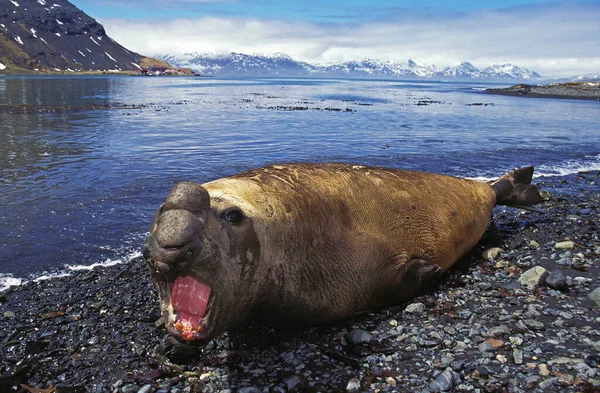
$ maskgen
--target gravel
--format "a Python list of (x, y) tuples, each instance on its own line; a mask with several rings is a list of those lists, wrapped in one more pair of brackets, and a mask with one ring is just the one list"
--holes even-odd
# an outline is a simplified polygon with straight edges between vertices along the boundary
[[(160, 319), (156, 296), (144, 262), (140, 258), (114, 267), (76, 273), (72, 276), (29, 283), (0, 295), (0, 392), (21, 392), (90, 393), (299, 392), (553, 392), (600, 392), (600, 288), (600, 242), (598, 229), (600, 209), (600, 172), (591, 172), (560, 178), (536, 179), (552, 197), (541, 206), (547, 213), (542, 214), (501, 207), (495, 210), (494, 221), (477, 247), (450, 270), (439, 285), (411, 302), (360, 316), (335, 326), (315, 327), (298, 331), (279, 331), (254, 322), (218, 337), (203, 348), (186, 346), (168, 335)], [(539, 266), (548, 273), (533, 286), (521, 285), (519, 280), (525, 272)], [(572, 242), (573, 248), (555, 247), (563, 242)]]

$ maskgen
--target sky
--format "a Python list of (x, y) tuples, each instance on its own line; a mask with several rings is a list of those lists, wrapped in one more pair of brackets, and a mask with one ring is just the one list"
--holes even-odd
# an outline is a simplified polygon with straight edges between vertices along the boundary
[(404, 62), (410, 59), (442, 68), (468, 61), (480, 69), (495, 64), (509, 63), (532, 69), (549, 78), (567, 77), (600, 72), (600, 0), (545, 1), (533, 0), (307, 0), (70, 0), (73, 4), (103, 24), (109, 36), (127, 48), (147, 56), (156, 56), (162, 54), (179, 55), (196, 52), (263, 54), (284, 53), (295, 59), (315, 63), (370, 59)]

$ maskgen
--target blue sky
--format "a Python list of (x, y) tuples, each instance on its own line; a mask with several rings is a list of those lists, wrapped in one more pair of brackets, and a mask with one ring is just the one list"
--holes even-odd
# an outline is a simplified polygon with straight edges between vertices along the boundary
[(577, 0), (555, 1), (529, 0), (447, 1), (425, 0), (414, 1), (400, 0), (339, 0), (327, 1), (305, 0), (300, 1), (274, 0), (71, 0), (74, 4), (103, 24), (111, 37), (126, 47), (145, 55), (199, 53), (207, 52), (224, 53), (233, 51), (251, 54), (284, 53), (296, 59), (313, 62), (360, 60), (367, 58), (404, 62), (409, 59), (435, 65), (439, 68), (468, 61), (481, 68), (494, 64), (510, 63), (533, 69), (549, 77), (561, 77), (600, 72), (600, 0), (591, 1)]
[(282, 0), (176, 0), (163, 1), (149, 0), (129, 0), (125, 1), (111, 0), (76, 0), (72, 3), (97, 18), (159, 19), (214, 16), (223, 17), (285, 19), (319, 22), (355, 22), (377, 18), (384, 18), (390, 14), (406, 12), (416, 14), (434, 13), (440, 14), (484, 10), (496, 10), (540, 4), (561, 3), (557, 1), (531, 0), (490, 0), (486, 1), (446, 0), (420, 0), (416, 1), (398, 0), (331, 0), (327, 1), (309, 0), (296, 1)]

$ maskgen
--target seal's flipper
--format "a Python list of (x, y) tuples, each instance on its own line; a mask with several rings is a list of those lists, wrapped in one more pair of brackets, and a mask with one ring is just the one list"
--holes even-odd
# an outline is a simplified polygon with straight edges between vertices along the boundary
[(538, 209), (529, 207), (544, 201), (535, 185), (530, 184), (532, 180), (534, 170), (533, 166), (528, 166), (509, 172), (490, 184), (496, 193), (496, 205), (506, 205), (536, 211), (541, 211)]

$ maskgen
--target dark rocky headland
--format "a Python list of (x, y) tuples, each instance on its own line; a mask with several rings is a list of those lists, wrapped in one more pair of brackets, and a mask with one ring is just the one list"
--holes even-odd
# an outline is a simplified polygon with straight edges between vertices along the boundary
[(138, 54), (125, 48), (109, 37), (100, 23), (66, 0), (53, 0), (52, 2), (43, 0), (20, 0), (18, 1), (0, 1), (0, 74), (59, 73), (89, 73), (105, 71), (129, 73), (134, 73), (153, 65), (173, 68), (167, 63)]
[(491, 94), (540, 98), (584, 99), (585, 100), (600, 100), (600, 82), (570, 82), (566, 83), (560, 83), (545, 85), (536, 85), (520, 84), (505, 88), (498, 89), (492, 88), (484, 90), (486, 93)]
[(179, 344), (165, 332), (158, 310), (158, 305), (146, 265), (140, 258), (118, 266), (76, 273), (69, 277), (22, 285), (0, 295), (0, 392), (188, 393), (195, 392), (410, 392), (600, 392), (600, 250), (599, 227), (600, 205), (600, 172), (590, 172), (564, 177), (536, 179), (549, 198), (542, 206), (544, 214), (500, 207), (494, 213), (494, 222), (476, 248), (447, 273), (439, 287), (407, 304), (365, 315), (337, 326), (313, 328), (295, 332), (273, 330), (255, 323), (226, 334), (200, 349)]

